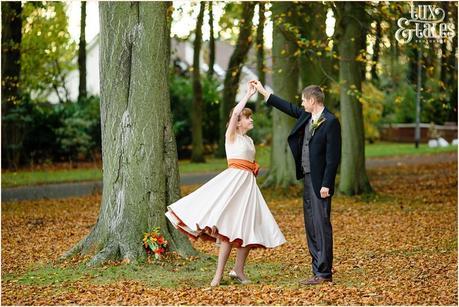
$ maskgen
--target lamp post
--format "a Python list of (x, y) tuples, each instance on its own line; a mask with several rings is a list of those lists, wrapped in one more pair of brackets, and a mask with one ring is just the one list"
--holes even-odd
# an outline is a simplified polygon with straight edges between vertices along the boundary
[(420, 138), (420, 115), (421, 85), (422, 59), (422, 55), (423, 49), (422, 42), (420, 39), (419, 42), (418, 54), (417, 65), (417, 85), (416, 106), (416, 116), (415, 137), (415, 148), (419, 148)]

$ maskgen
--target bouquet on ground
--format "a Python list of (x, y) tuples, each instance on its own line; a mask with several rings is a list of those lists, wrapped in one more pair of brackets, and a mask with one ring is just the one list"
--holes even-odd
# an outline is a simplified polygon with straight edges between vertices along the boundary
[(165, 240), (163, 235), (161, 235), (160, 231), (160, 227), (155, 227), (152, 231), (145, 233), (144, 232), (143, 244), (147, 252), (147, 254), (154, 254), (155, 258), (156, 259), (160, 259), (161, 257), (165, 252), (167, 248), (168, 244), (167, 240)]

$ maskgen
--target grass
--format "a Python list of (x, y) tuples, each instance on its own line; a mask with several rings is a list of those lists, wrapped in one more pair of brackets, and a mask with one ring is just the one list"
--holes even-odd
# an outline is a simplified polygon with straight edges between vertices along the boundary
[(28, 171), (8, 172), (2, 173), (2, 188), (9, 187), (39, 184), (68, 182), (83, 181), (102, 180), (102, 170), (95, 168), (91, 168), (89, 169), (71, 169), (47, 171), (39, 170), (41, 171)]
[[(1, 184), (2, 188), (30, 185), (54, 183), (89, 181), (102, 180), (102, 170), (97, 168), (88, 168), (86, 169), (68, 169), (48, 171), (32, 171), (2, 172), (2, 180)], [(371, 158), (408, 155), (432, 154), (446, 152), (452, 152), (457, 151), (457, 146), (451, 146), (440, 148), (430, 148), (425, 144), (421, 144), (417, 150), (413, 144), (397, 143), (390, 143), (380, 142), (382, 143), (367, 144), (365, 149), (366, 157)], [(183, 160), (179, 161), (180, 174), (184, 174), (214, 172), (223, 171), (226, 167), (226, 159), (220, 158), (215, 158), (208, 156), (206, 163), (192, 163), (188, 160)], [(261, 166), (265, 168), (269, 165), (270, 157), (270, 147), (257, 146), (257, 161)]]
[[(201, 254), (193, 260), (184, 259), (176, 260), (162, 260), (160, 264), (155, 263), (147, 264), (127, 264), (123, 263), (113, 266), (109, 266), (88, 267), (82, 263), (76, 265), (63, 267), (49, 263), (41, 263), (31, 266), (26, 273), (6, 273), (2, 275), (2, 280), (15, 282), (22, 285), (37, 286), (59, 285), (71, 283), (78, 281), (84, 281), (99, 285), (107, 285), (120, 280), (131, 280), (138, 281), (150, 286), (155, 287), (175, 288), (184, 286), (205, 287), (209, 285), (209, 278), (214, 272), (217, 260), (216, 256), (210, 256), (205, 254)], [(260, 280), (273, 277), (270, 275), (277, 275), (276, 279), (280, 284), (289, 285), (289, 279), (282, 276), (283, 265), (279, 263), (257, 263), (247, 265), (246, 270), (254, 283), (259, 283)], [(236, 282), (227, 278), (222, 281), (222, 285), (229, 285), (236, 284)], [(234, 258), (228, 261), (228, 267), (234, 265)]]
[(446, 152), (453, 152), (458, 150), (457, 146), (452, 145), (445, 147), (435, 148), (431, 148), (426, 144), (420, 144), (419, 148), (415, 148), (414, 144), (403, 143), (399, 143), (379, 142), (381, 143), (367, 144), (365, 148), (365, 154), (367, 158), (384, 157), (392, 156), (413, 155), (428, 154), (432, 154)]

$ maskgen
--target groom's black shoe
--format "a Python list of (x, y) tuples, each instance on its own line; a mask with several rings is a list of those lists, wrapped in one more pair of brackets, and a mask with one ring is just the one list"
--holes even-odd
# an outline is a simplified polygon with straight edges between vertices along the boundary
[(332, 281), (332, 277), (326, 278), (318, 276), (315, 276), (310, 279), (299, 281), (300, 285), (316, 285), (329, 282), (331, 283)]

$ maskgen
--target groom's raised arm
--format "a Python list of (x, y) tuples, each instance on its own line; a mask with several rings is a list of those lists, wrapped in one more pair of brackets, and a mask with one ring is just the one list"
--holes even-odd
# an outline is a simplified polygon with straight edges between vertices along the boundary
[(272, 106), (281, 111), (295, 118), (299, 118), (302, 114), (304, 111), (303, 109), (295, 105), (290, 103), (275, 95), (274, 94), (270, 94), (266, 102), (267, 104)]

